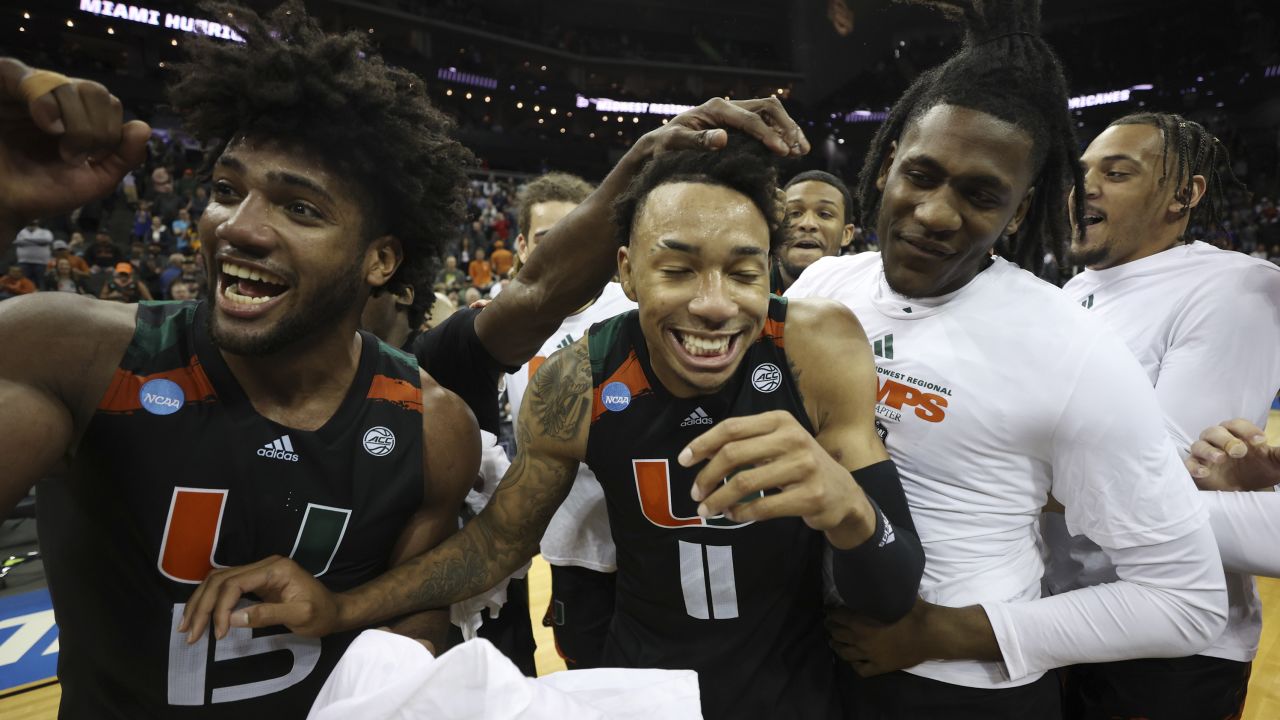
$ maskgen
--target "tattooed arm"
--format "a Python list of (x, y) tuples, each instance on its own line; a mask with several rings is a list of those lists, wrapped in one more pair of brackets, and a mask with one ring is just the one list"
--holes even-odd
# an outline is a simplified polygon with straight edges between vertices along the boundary
[[(188, 604), (180, 629), (198, 640), (211, 620), (218, 638), (224, 637), (229, 627), (263, 627), (282, 624), (300, 635), (321, 636), (339, 631), (367, 627), (408, 613), (445, 606), (485, 591), (533, 556), (549, 521), (569, 491), (585, 453), (590, 416), (592, 384), (586, 337), (545, 361), (530, 385), (518, 422), (519, 452), (487, 507), (464, 528), (432, 550), (405, 561), (374, 580), (347, 592), (335, 595), (288, 558), (272, 558), (219, 575), (218, 587), (203, 586)], [(232, 612), (239, 597), (252, 592), (265, 602)]]

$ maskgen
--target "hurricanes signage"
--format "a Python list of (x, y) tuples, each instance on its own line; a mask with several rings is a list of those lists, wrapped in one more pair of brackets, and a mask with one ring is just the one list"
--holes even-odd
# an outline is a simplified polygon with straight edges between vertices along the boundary
[(80, 0), (79, 8), (82, 12), (142, 24), (146, 24), (171, 30), (205, 35), (244, 43), (243, 37), (230, 26), (208, 20), (170, 13), (142, 6), (116, 2), (109, 0)]

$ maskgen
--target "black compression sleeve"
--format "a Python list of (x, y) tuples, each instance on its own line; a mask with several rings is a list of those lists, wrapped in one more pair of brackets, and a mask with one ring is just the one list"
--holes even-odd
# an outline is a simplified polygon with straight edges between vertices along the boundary
[(844, 550), (832, 548), (833, 577), (836, 589), (847, 607), (885, 623), (894, 622), (906, 615), (914, 604), (924, 566), (924, 555), (912, 521), (896, 468), (890, 459), (852, 472), (853, 478), (864, 490), (877, 517), (876, 527), (869, 539), (855, 548)]
[(442, 386), (460, 396), (476, 417), (479, 428), (499, 435), (498, 382), (501, 375), (518, 369), (503, 366), (488, 353), (475, 332), (474, 321), (479, 309), (464, 308), (455, 313), (442, 323), (416, 338), (412, 346), (412, 351), (421, 366)]

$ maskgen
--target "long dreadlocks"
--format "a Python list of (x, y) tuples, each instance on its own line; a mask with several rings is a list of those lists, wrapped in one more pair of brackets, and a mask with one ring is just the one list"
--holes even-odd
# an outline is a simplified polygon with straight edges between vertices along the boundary
[[(1247, 192), (1244, 184), (1233, 174), (1227, 149), (1220, 140), (1200, 124), (1173, 113), (1144, 112), (1123, 116), (1109, 125), (1148, 125), (1158, 128), (1162, 132), (1163, 144), (1161, 160), (1162, 174), (1159, 182), (1164, 185), (1170, 178), (1170, 159), (1174, 163), (1173, 174), (1174, 197), (1182, 202), (1182, 211), (1191, 210), (1188, 226), (1219, 227), (1224, 223), (1227, 204), (1226, 193), (1228, 186)], [(1190, 207), (1193, 178), (1198, 174), (1206, 179), (1205, 194), (1195, 207)]]
[(1061, 258), (1071, 234), (1066, 204), (1069, 191), (1074, 183), (1077, 212), (1082, 213), (1083, 178), (1077, 162), (1078, 147), (1068, 107), (1067, 81), (1057, 55), (1039, 35), (1040, 0), (897, 0), (932, 7), (963, 24), (966, 32), (962, 47), (942, 65), (922, 73), (901, 96), (872, 140), (858, 179), (858, 197), (869, 224), (874, 224), (882, 196), (875, 182), (892, 143), (901, 138), (907, 126), (937, 104), (948, 104), (983, 112), (1020, 127), (1032, 138), (1035, 192), (1023, 224), (1009, 245), (1013, 258), (1022, 267), (1038, 272), (1047, 248)]

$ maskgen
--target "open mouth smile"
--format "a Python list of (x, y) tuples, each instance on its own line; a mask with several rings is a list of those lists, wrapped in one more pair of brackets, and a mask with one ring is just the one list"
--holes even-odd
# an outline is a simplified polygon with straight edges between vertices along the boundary
[(699, 331), (671, 329), (667, 331), (667, 338), (682, 363), (698, 371), (715, 372), (728, 368), (735, 358), (743, 336), (742, 332), (727, 333), (723, 332), (708, 333)]
[(262, 268), (230, 260), (222, 260), (217, 278), (217, 302), (220, 309), (235, 317), (248, 318), (256, 317), (264, 313), (292, 289), (285, 279)]

